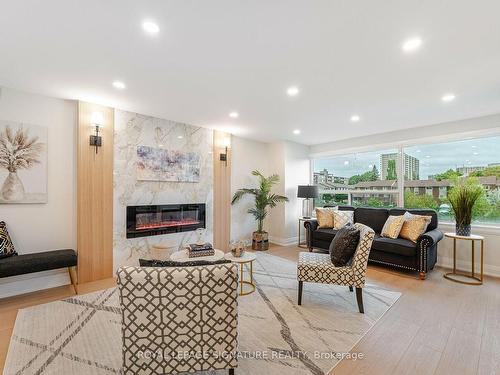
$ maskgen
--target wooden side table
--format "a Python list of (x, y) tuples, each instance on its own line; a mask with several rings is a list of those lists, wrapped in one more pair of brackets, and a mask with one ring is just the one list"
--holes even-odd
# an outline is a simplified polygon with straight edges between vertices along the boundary
[[(453, 239), (453, 271), (444, 274), (444, 278), (445, 278), (454, 282), (470, 285), (483, 285), (483, 271), (484, 241), (484, 237), (479, 235), (461, 236), (454, 233), (448, 232), (450, 233), (445, 233), (445, 237)], [(471, 249), (471, 261), (472, 265), (470, 274), (466, 274), (457, 272), (456, 267), (456, 248), (457, 240), (462, 240), (471, 241), (472, 246)], [(480, 242), (480, 277), (477, 277), (475, 273), (475, 244), (476, 240)], [(464, 281), (455, 277), (457, 276), (473, 280), (474, 281)]]

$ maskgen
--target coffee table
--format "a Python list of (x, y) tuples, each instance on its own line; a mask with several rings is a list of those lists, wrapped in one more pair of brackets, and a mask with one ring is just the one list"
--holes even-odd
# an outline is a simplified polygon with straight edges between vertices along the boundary
[[(230, 253), (226, 253), (224, 256), (225, 259), (229, 260), (234, 263), (239, 264), (240, 272), (239, 278), (240, 290), (240, 296), (248, 295), (254, 292), (256, 287), (253, 281), (253, 262), (256, 258), (255, 254), (247, 252), (244, 252), (241, 257), (235, 257)], [(244, 280), (244, 265), (249, 263), (249, 276), (250, 280)], [(247, 291), (244, 291), (244, 285), (248, 285), (251, 289)]]
[(195, 257), (191, 258), (190, 259), (187, 248), (183, 250), (177, 251), (171, 254), (170, 259), (170, 260), (175, 261), (194, 261), (198, 260), (215, 261), (219, 260), (224, 259), (224, 252), (220, 250), (215, 249), (215, 253), (213, 256)]

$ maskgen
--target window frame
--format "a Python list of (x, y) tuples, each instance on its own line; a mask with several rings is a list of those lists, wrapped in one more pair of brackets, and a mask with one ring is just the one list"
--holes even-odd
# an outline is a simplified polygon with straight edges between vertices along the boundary
[[(322, 152), (309, 155), (310, 161), (310, 183), (313, 184), (314, 166), (314, 161), (317, 159), (343, 155), (350, 155), (358, 153), (383, 151), (391, 148), (397, 150), (398, 156), (396, 168), (398, 172), (397, 175), (397, 183), (398, 189), (392, 193), (398, 193), (398, 207), (404, 207), (404, 197), (405, 181), (404, 177), (405, 173), (403, 160), (405, 148), (412, 147), (424, 144), (428, 145), (446, 143), (490, 137), (500, 137), (500, 127), (464, 132), (455, 133), (451, 135), (440, 135), (399, 141), (373, 145), (368, 145), (353, 147), (342, 149), (337, 149), (333, 151)], [(478, 224), (473, 223), (472, 225), (477, 228), (481, 228), (500, 229), (500, 225), (484, 223)], [(440, 224), (449, 225), (454, 225), (454, 222), (446, 221), (440, 221)], [(375, 194), (380, 191), (373, 191)], [(369, 193), (372, 191), (365, 191)], [(384, 193), (388, 193), (386, 190)]]

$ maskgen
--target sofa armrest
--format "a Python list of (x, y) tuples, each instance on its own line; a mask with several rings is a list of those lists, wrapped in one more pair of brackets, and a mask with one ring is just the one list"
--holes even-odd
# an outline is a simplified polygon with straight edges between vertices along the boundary
[(318, 225), (317, 219), (309, 219), (304, 222), (304, 226), (306, 229), (307, 230), (312, 232), (313, 231), (317, 229)]
[(438, 243), (443, 237), (443, 233), (438, 229), (434, 229), (423, 234), (419, 237), (418, 241), (419, 245), (423, 240), (425, 242), (427, 247), (433, 246), (434, 245)]

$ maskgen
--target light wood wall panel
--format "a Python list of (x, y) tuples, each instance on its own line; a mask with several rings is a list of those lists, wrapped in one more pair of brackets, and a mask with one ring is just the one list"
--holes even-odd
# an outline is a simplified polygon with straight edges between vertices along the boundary
[[(78, 106), (77, 155), (77, 240), (78, 262), (78, 282), (82, 283), (112, 277), (113, 273), (113, 145), (114, 109), (83, 102), (79, 102)], [(91, 117), (93, 112), (102, 112), (104, 119), (104, 126), (100, 128), (102, 139), (102, 145), (96, 154), (95, 147), (89, 145), (89, 137), (94, 133), (95, 127), (91, 126)]]
[[(230, 148), (231, 134), (218, 131), (214, 131), (213, 153), (214, 165), (214, 216), (213, 221), (214, 243), (215, 248), (225, 251), (229, 250), (231, 215), (231, 146)], [(227, 164), (220, 160), (220, 154), (225, 152), (226, 144), (228, 147)]]

